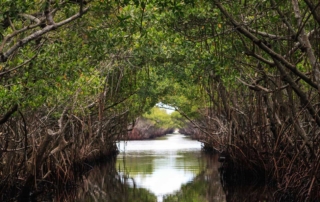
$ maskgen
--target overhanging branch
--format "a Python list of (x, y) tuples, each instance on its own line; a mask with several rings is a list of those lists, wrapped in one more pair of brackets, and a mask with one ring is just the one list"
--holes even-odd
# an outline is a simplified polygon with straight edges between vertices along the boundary
[(81, 15), (80, 12), (60, 22), (49, 25), (48, 25), (42, 29), (37, 31), (22, 39), (17, 42), (10, 48), (5, 52), (1, 53), (0, 54), (0, 62), (6, 62), (9, 57), (10, 56), (17, 50), (25, 45), (29, 42), (45, 34), (62, 26), (71, 22), (80, 17), (89, 10), (89, 7), (86, 8), (81, 11)]

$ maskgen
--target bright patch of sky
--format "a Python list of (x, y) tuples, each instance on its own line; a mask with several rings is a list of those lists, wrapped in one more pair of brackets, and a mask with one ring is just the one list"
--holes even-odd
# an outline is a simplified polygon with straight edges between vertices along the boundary
[(160, 102), (156, 104), (157, 107), (165, 109), (168, 114), (170, 114), (175, 111), (175, 108), (171, 106), (161, 102)]

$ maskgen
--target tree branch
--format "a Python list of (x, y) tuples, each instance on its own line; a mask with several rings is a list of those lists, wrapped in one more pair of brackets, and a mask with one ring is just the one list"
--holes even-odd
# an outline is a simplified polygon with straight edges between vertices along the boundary
[(7, 122), (9, 118), (10, 118), (12, 114), (18, 110), (18, 104), (16, 104), (0, 119), (0, 125), (1, 125), (6, 122)]
[(304, 1), (307, 5), (309, 8), (309, 9), (311, 12), (314, 18), (318, 23), (320, 26), (320, 16), (318, 12), (315, 10), (319, 9), (320, 5), (320, 3), (319, 1), (315, 7), (312, 2), (308, 0), (304, 0)]
[[(10, 49), (3, 53), (0, 53), (0, 62), (4, 62), (7, 61), (8, 57), (14, 53), (15, 51), (29, 42), (39, 37), (66, 24), (71, 22), (80, 17), (81, 17), (80, 13), (78, 13), (58, 23), (55, 23), (51, 25), (48, 25), (42, 29), (37, 31), (30, 35), (20, 40), (11, 47)], [(82, 15), (88, 11), (89, 9), (89, 7), (88, 7), (84, 9), (83, 8)]]
[[(38, 52), (32, 57), (28, 60), (17, 66), (13, 68), (3, 72), (0, 72), (0, 76), (4, 75), (5, 74), (9, 73), (17, 69), (18, 69), (23, 66), (30, 62), (35, 58), (36, 58), (40, 51), (40, 48), (39, 48)], [(43, 42), (42, 42), (39, 47), (40, 47), (45, 43)]]
[(248, 26), (248, 31), (252, 32), (250, 33), (255, 33), (261, 35), (261, 36), (269, 38), (273, 40), (290, 40), (292, 39), (284, 36), (281, 36), (273, 34), (271, 34), (269, 33), (256, 30), (249, 27)]
[(279, 61), (280, 62), (288, 69), (297, 76), (299, 77), (307, 83), (312, 87), (316, 89), (318, 89), (318, 85), (312, 81), (312, 79), (308, 77), (297, 69), (295, 65), (286, 60), (284, 57), (277, 53), (266, 45), (260, 39), (255, 36), (245, 28), (232, 17), (221, 4), (221, 3), (216, 0), (215, 1), (215, 3), (219, 9), (232, 24), (236, 29), (239, 32), (249, 39), (261, 49), (271, 56), (273, 58)]

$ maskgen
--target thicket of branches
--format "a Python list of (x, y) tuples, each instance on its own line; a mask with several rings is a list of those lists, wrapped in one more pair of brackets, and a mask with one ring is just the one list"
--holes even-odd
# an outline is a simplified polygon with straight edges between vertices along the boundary
[[(147, 109), (154, 105), (154, 101), (147, 101), (143, 93), (147, 93), (141, 82), (147, 75), (144, 69), (137, 66), (137, 61), (130, 50), (130, 41), (123, 43), (123, 38), (127, 30), (122, 30), (123, 26), (116, 16), (121, 12), (116, 4), (99, 1), (55, 1), (31, 2), (19, 1), (15, 3), (10, 1), (1, 2), (2, 12), (0, 18), (1, 41), (0, 50), (0, 158), (0, 201), (13, 200), (28, 200), (43, 191), (56, 188), (55, 184), (66, 185), (70, 182), (78, 179), (77, 172), (86, 162), (112, 155), (117, 153), (116, 141), (126, 137), (133, 120)], [(112, 31), (108, 31), (110, 23), (114, 26)], [(128, 26), (128, 30), (135, 31)]]
[[(287, 1), (270, 0), (264, 1), (249, 0), (245, 1), (148, 1), (55, 1), (27, 2), (20, 0), (15, 3), (9, 1), (1, 2), (3, 10), (0, 20), (0, 94), (1, 98), (0, 139), (1, 148), (0, 185), (3, 194), (7, 191), (6, 187), (15, 187), (17, 181), (20, 187), (36, 187), (55, 177), (65, 180), (73, 177), (68, 174), (72, 162), (115, 150), (114, 141), (126, 135), (132, 121), (160, 101), (175, 107), (183, 116), (188, 118), (203, 142), (221, 152), (227, 152), (234, 165), (245, 165), (246, 169), (263, 173), (277, 182), (279, 193), (288, 193), (301, 200), (319, 198), (319, 168), (320, 160), (319, 135), (320, 117), (319, 110), (320, 74), (319, 64), (320, 50), (320, 4), (317, 0)], [(28, 189), (18, 189), (21, 194), (28, 193)]]
[(319, 110), (320, 33), (319, 2), (306, 0), (302, 1), (241, 1), (233, 2), (217, 0), (207, 4), (213, 14), (197, 15), (187, 15), (173, 23), (174, 29), (185, 36), (191, 41), (198, 40), (202, 47), (213, 55), (213, 63), (202, 66), (205, 77), (204, 81), (200, 84), (207, 93), (210, 105), (202, 112), (203, 118), (193, 121), (204, 142), (221, 152), (227, 152), (230, 159), (238, 167), (258, 172), (277, 182), (278, 193), (286, 193), (302, 201), (314, 200), (320, 197), (319, 170), (320, 159), (319, 136), (320, 117)]

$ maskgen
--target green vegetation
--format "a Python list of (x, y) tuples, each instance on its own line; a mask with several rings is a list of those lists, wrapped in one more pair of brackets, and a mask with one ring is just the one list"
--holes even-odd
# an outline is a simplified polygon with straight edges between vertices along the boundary
[(179, 128), (183, 127), (183, 119), (181, 115), (177, 112), (175, 111), (169, 114), (165, 109), (162, 109), (158, 107), (153, 107), (147, 112), (142, 115), (143, 118), (150, 120), (155, 127), (167, 129), (170, 128)]
[[(127, 138), (128, 130), (139, 116), (147, 116), (159, 127), (174, 125), (181, 128), (181, 116), (189, 121), (188, 128), (210, 147), (230, 154), (230, 159), (259, 172), (264, 172), (269, 178), (278, 182), (280, 192), (296, 193), (297, 199), (319, 198), (319, 136), (320, 118), (319, 111), (320, 67), (319, 63), (320, 51), (319, 39), (320, 15), (319, 4), (315, 0), (289, 1), (270, 0), (264, 1), (251, 0), (245, 1), (204, 1), (200, 0), (168, 1), (119, 0), (115, 1), (97, 0), (48, 0), (16, 1), (0, 0), (0, 142), (1, 148), (0, 181), (0, 194), (4, 193), (7, 187), (14, 187), (11, 192), (22, 197), (28, 195), (29, 188), (36, 187), (37, 182), (57, 180), (61, 174), (65, 180), (71, 178), (72, 162), (115, 152), (114, 141)], [(168, 120), (158, 111), (159, 118), (146, 114), (158, 101), (176, 107), (178, 114), (175, 119)]]
[(209, 183), (204, 180), (197, 180), (182, 186), (178, 193), (172, 194), (164, 197), (164, 202), (204, 202), (208, 201), (206, 198), (206, 194), (207, 188)]
[(155, 157), (151, 155), (147, 156), (142, 156), (136, 155), (138, 156), (131, 155), (133, 156), (124, 156), (123, 159), (117, 161), (116, 163), (116, 167), (118, 170), (118, 172), (123, 173), (131, 177), (135, 177), (137, 174), (140, 175), (149, 175), (153, 173), (155, 168), (154, 161)]

